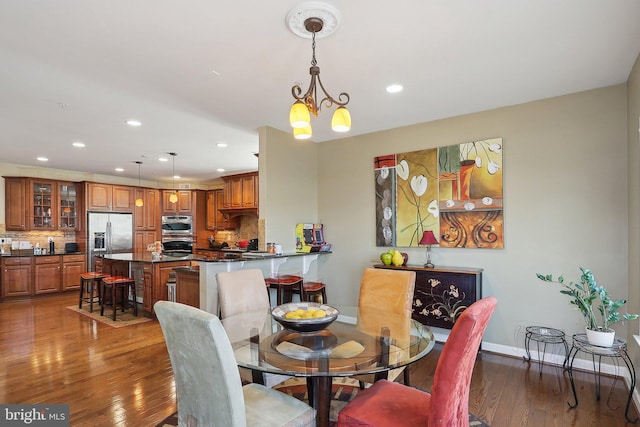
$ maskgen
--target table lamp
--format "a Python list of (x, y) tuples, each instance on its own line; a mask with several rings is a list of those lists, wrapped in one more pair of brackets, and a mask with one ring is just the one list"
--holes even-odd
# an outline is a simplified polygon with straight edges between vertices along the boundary
[(419, 243), (421, 245), (427, 245), (427, 259), (424, 265), (425, 268), (434, 268), (434, 266), (431, 262), (431, 244), (439, 244), (432, 230), (426, 230), (423, 234), (421, 239)]

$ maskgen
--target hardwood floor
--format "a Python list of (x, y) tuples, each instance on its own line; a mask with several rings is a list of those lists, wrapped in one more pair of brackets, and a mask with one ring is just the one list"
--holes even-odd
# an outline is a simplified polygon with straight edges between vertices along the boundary
[[(94, 321), (64, 308), (78, 303), (75, 293), (41, 298), (30, 301), (0, 303), (0, 403), (65, 403), (70, 405), (71, 426), (154, 426), (176, 410), (172, 371), (160, 327), (156, 321), (116, 329)], [(581, 371), (575, 374), (580, 406), (571, 410), (566, 403), (572, 398), (567, 375), (547, 365), (540, 377), (537, 363), (528, 364), (519, 359), (483, 352), (476, 361), (470, 397), (470, 410), (494, 427), (529, 426), (541, 427), (562, 426), (628, 426), (623, 414), (627, 393), (623, 380), (617, 380), (608, 403), (609, 388), (615, 382), (609, 377), (602, 377), (602, 399), (596, 402), (593, 375)], [(412, 385), (429, 390), (433, 379), (432, 375), (441, 348), (439, 344), (425, 359), (410, 367)], [(632, 407), (630, 417), (635, 418), (637, 411)]]

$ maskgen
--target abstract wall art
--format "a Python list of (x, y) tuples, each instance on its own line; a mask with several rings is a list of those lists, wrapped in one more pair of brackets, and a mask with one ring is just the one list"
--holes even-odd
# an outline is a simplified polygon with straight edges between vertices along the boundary
[(376, 202), (376, 246), (417, 247), (424, 231), (431, 230), (438, 239), (440, 247), (500, 249), (504, 247), (503, 206), (503, 144), (502, 137), (423, 150), (379, 156), (374, 159)]

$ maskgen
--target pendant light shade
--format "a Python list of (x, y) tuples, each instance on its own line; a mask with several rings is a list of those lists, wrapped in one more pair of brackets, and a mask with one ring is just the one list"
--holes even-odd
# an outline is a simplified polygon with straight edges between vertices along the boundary
[[(145, 204), (144, 203), (142, 198), (137, 198), (135, 201), (135, 206), (137, 207), (141, 207)], [(140, 180), (140, 176), (141, 164), (144, 162), (138, 161), (137, 161), (134, 163), (138, 164), (139, 174), (138, 172), (139, 177), (139, 181), (138, 186), (139, 188), (141, 185)]]
[(312, 129), (310, 125), (307, 126), (302, 128), (294, 128), (293, 131), (294, 134), (294, 138), (299, 140), (303, 140), (311, 138), (312, 134)]
[(172, 152), (168, 154), (172, 156), (172, 188), (173, 192), (169, 197), (169, 202), (174, 204), (178, 202), (178, 197), (175, 188), (175, 156), (177, 156), (177, 153)]
[(350, 112), (344, 107), (338, 107), (335, 111), (332, 117), (332, 130), (336, 132), (346, 132), (350, 130), (351, 126), (351, 119)]
[(300, 101), (296, 101), (292, 106), (290, 112), (290, 123), (293, 128), (296, 129), (308, 127), (310, 124), (310, 114), (308, 109), (306, 105)]

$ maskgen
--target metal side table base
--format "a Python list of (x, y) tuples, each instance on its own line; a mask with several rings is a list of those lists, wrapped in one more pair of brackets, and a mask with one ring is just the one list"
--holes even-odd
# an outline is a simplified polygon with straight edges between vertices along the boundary
[[(567, 402), (570, 408), (575, 408), (579, 405), (573, 375), (573, 363), (578, 352), (581, 351), (592, 356), (596, 387), (596, 399), (600, 401), (601, 367), (601, 361), (602, 357), (619, 358), (623, 360), (630, 374), (630, 386), (625, 411), (625, 417), (628, 422), (636, 423), (640, 418), (631, 419), (629, 415), (629, 411), (632, 398), (636, 383), (636, 374), (634, 365), (627, 352), (627, 344), (625, 340), (616, 338), (612, 347), (600, 347), (589, 344), (585, 333), (582, 333), (573, 335), (573, 344), (567, 358), (567, 369), (572, 389), (574, 399), (574, 403)], [(610, 399), (612, 389), (615, 385), (616, 377), (609, 393)], [(597, 360), (597, 369), (596, 366), (596, 358)]]

